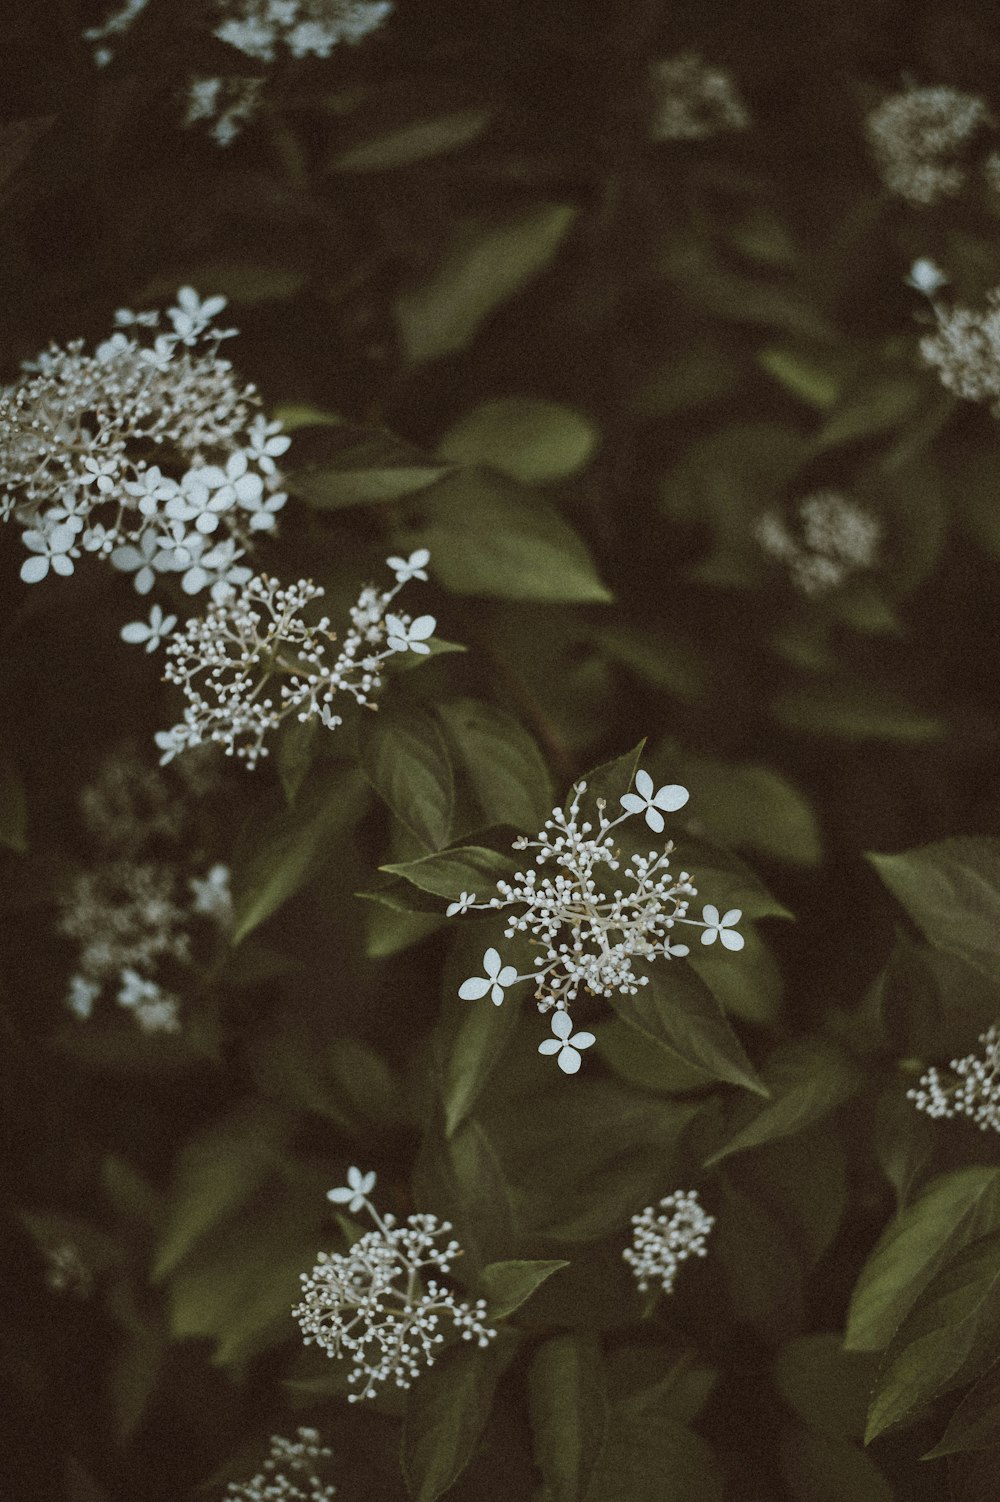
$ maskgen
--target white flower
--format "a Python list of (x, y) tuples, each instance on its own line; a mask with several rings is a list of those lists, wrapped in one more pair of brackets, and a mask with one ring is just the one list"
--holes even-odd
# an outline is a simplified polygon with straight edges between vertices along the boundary
[(244, 556), (243, 550), (239, 549), (234, 539), (230, 538), (220, 542), (201, 555), (183, 575), (180, 585), (186, 594), (193, 595), (209, 587), (211, 596), (216, 603), (220, 603), (232, 595), (236, 586), (246, 584), (252, 576), (252, 569), (243, 565), (238, 565), (235, 560)]
[(692, 1255), (703, 1257), (707, 1255), (705, 1240), (715, 1223), (714, 1217), (707, 1215), (699, 1205), (697, 1191), (675, 1191), (659, 1201), (659, 1215), (651, 1205), (631, 1218), (633, 1228), (633, 1245), (623, 1251), (623, 1258), (632, 1266), (640, 1291), (646, 1292), (652, 1281), (658, 1281), (664, 1294), (672, 1293), (679, 1264)]
[(620, 798), (621, 806), (633, 814), (644, 813), (646, 824), (658, 834), (664, 830), (664, 820), (659, 810), (676, 811), (686, 804), (690, 796), (688, 790), (677, 784), (665, 785), (654, 793), (654, 783), (647, 772), (641, 770), (636, 773), (635, 782), (637, 793), (628, 792)]
[(494, 1005), (500, 1006), (504, 999), (504, 990), (520, 979), (514, 966), (502, 966), (501, 957), (495, 948), (489, 947), (485, 953), (483, 961), (486, 977), (472, 977), (463, 982), (458, 993), (462, 999), (471, 1000), (482, 998), (488, 993)]
[(189, 346), (195, 344), (215, 316), (227, 306), (227, 298), (220, 295), (211, 296), (202, 301), (193, 288), (186, 286), (179, 289), (177, 296), (177, 306), (167, 310), (167, 316), (173, 325), (175, 337), (182, 343)]
[(338, 1188), (328, 1191), (327, 1198), (335, 1204), (347, 1204), (349, 1213), (357, 1213), (365, 1204), (376, 1182), (376, 1175), (373, 1171), (363, 1174), (356, 1166), (350, 1166), (347, 1173), (348, 1187)]
[[(412, 1215), (401, 1225), (390, 1215), (380, 1216), (368, 1199), (362, 1199), (377, 1228), (364, 1233), (345, 1253), (322, 1253), (311, 1273), (302, 1275), (303, 1301), (291, 1311), (300, 1324), (306, 1344), (316, 1343), (333, 1358), (348, 1353), (355, 1363), (348, 1375), (348, 1383), (360, 1389), (349, 1396), (351, 1402), (373, 1398), (380, 1386), (390, 1383), (405, 1390), (433, 1360), (444, 1338), (439, 1328), (445, 1316), (464, 1340), (476, 1340), (482, 1348), (498, 1333), (485, 1324), (486, 1306), (482, 1299), (470, 1304), (460, 1300), (438, 1281), (437, 1274), (447, 1274), (462, 1250), (455, 1239), (439, 1244), (452, 1227), (431, 1215)], [(366, 1178), (356, 1169), (359, 1195)]]
[(193, 896), (192, 913), (211, 918), (223, 928), (230, 926), (233, 914), (233, 900), (230, 885), (230, 868), (225, 863), (215, 863), (203, 878), (193, 877), (189, 879), (188, 886)]
[(74, 974), (70, 979), (66, 1004), (70, 1011), (79, 1019), (86, 1020), (92, 1015), (94, 1002), (101, 993), (100, 985), (79, 974)]
[(720, 919), (719, 910), (715, 905), (708, 904), (703, 907), (703, 921), (706, 926), (701, 937), (701, 942), (705, 945), (712, 945), (718, 937), (725, 948), (731, 951), (740, 951), (744, 946), (744, 936), (731, 928), (742, 917), (742, 910), (734, 908), (729, 910)]
[(284, 506), (288, 498), (287, 493), (279, 491), (273, 491), (251, 501), (241, 501), (241, 509), (248, 513), (251, 533), (259, 531), (274, 531), (276, 515)]
[(275, 1435), (271, 1437), (269, 1454), (263, 1465), (263, 1470), (246, 1483), (229, 1482), (226, 1493), (227, 1502), (334, 1502), (337, 1488), (322, 1481), (316, 1463), (326, 1461), (332, 1454), (330, 1448), (321, 1445), (319, 1432), (313, 1428), (299, 1427), (295, 1442)]
[(121, 630), (120, 634), (123, 640), (132, 644), (145, 644), (145, 650), (150, 653), (158, 648), (162, 640), (170, 634), (177, 622), (176, 615), (165, 616), (159, 604), (151, 606), (149, 624), (140, 621), (126, 624)]
[(390, 649), (395, 652), (404, 652), (408, 650), (421, 655), (430, 653), (430, 649), (426, 644), (426, 639), (432, 636), (436, 626), (436, 619), (430, 615), (423, 615), (412, 621), (389, 613), (386, 617), (386, 626), (388, 631), (387, 642)]
[(175, 481), (163, 475), (158, 465), (153, 465), (140, 471), (135, 481), (125, 481), (123, 488), (125, 492), (136, 499), (139, 512), (145, 517), (149, 518), (157, 515), (160, 501), (170, 501), (178, 492), (178, 486)]
[(905, 284), (931, 298), (943, 286), (947, 284), (949, 279), (935, 262), (926, 258), (918, 258), (913, 264), (908, 275), (904, 278)]
[(922, 1075), (916, 1088), (907, 1091), (907, 1098), (913, 1101), (917, 1109), (934, 1118), (953, 1119), (957, 1116), (966, 1116), (982, 1131), (991, 1130), (1000, 1132), (1000, 1027), (995, 1024), (978, 1037), (984, 1051), (984, 1058), (972, 1054), (951, 1060), (950, 1067), (957, 1078), (944, 1084), (936, 1067), (932, 1067)]
[(446, 909), (446, 916), (453, 916), (466, 913), (476, 900), (475, 895), (462, 890), (458, 899), (450, 904)]
[(41, 529), (28, 528), (23, 534), (22, 539), (26, 547), (37, 556), (28, 559), (21, 565), (20, 576), (25, 583), (38, 583), (46, 577), (51, 566), (53, 572), (63, 577), (71, 575), (74, 570), (72, 559), (80, 554), (75, 546), (76, 532), (72, 525), (59, 524)]
[(98, 491), (106, 495), (114, 491), (120, 472), (120, 461), (116, 455), (104, 461), (87, 456), (83, 461), (84, 474), (80, 476), (80, 483), (87, 485), (94, 484)]
[(415, 551), (405, 560), (397, 556), (390, 556), (387, 560), (387, 565), (394, 571), (397, 582), (403, 584), (414, 578), (427, 582), (428, 576), (425, 569), (430, 557), (429, 549), (422, 548)]
[(110, 555), (111, 566), (121, 571), (135, 573), (134, 586), (137, 592), (144, 595), (150, 593), (155, 581), (155, 571), (159, 571), (160, 553), (160, 540), (153, 529), (147, 528), (138, 536), (136, 544), (128, 544), (115, 548)]
[(542, 1041), (538, 1048), (539, 1053), (545, 1055), (558, 1054), (557, 1062), (562, 1071), (568, 1074), (574, 1074), (580, 1070), (582, 1060), (579, 1050), (589, 1047), (596, 1042), (595, 1036), (588, 1031), (572, 1034), (572, 1020), (566, 1011), (555, 1011), (551, 1019), (551, 1028), (556, 1037)]
[(248, 430), (248, 439), (245, 451), (248, 457), (254, 461), (262, 472), (272, 474), (277, 470), (273, 460), (287, 451), (291, 443), (291, 438), (282, 432), (282, 424), (276, 420), (268, 421), (262, 414), (258, 414)]

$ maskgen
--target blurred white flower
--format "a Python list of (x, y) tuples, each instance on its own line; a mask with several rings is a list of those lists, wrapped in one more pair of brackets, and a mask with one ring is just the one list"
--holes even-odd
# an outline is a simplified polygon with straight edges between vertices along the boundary
[(679, 1264), (691, 1256), (707, 1256), (706, 1238), (715, 1223), (714, 1217), (706, 1214), (699, 1204), (697, 1191), (675, 1191), (660, 1200), (658, 1210), (650, 1205), (632, 1218), (633, 1234), (632, 1246), (624, 1250), (623, 1256), (633, 1269), (640, 1291), (647, 1292), (652, 1282), (659, 1282), (662, 1292), (672, 1294)]
[(426, 567), (430, 559), (430, 553), (425, 547), (412, 552), (407, 560), (397, 556), (390, 556), (387, 560), (387, 564), (394, 572), (397, 583), (402, 584), (415, 578), (426, 582), (428, 578)]
[(982, 1059), (974, 1054), (951, 1060), (949, 1066), (956, 1078), (944, 1082), (936, 1067), (932, 1067), (922, 1075), (916, 1087), (907, 1091), (907, 1098), (913, 1101), (917, 1109), (933, 1118), (952, 1119), (958, 1116), (966, 1116), (982, 1131), (991, 1130), (1000, 1132), (1000, 1026), (994, 1024), (978, 1038), (984, 1052)]
[(169, 636), (178, 621), (176, 615), (165, 616), (159, 604), (151, 606), (149, 623), (132, 622), (125, 625), (120, 632), (122, 639), (131, 644), (144, 644), (147, 652), (155, 651), (163, 639)]
[(326, 1198), (337, 1204), (346, 1204), (350, 1213), (357, 1213), (365, 1204), (376, 1182), (376, 1174), (372, 1171), (364, 1174), (355, 1166), (350, 1166), (347, 1173), (348, 1186), (329, 1190)]
[(446, 916), (453, 916), (466, 913), (475, 902), (475, 895), (462, 890), (458, 899), (450, 904), (446, 909)]

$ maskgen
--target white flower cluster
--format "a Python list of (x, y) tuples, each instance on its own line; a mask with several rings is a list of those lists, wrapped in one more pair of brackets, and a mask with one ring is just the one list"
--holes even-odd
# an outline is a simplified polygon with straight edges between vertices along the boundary
[(266, 752), (264, 736), (292, 715), (301, 723), (314, 717), (330, 729), (342, 723), (331, 707), (337, 693), (348, 692), (360, 705), (371, 705), (382, 684), (381, 669), (387, 659), (404, 651), (426, 656), (436, 621), (430, 614), (414, 618), (389, 609), (403, 584), (412, 578), (426, 579), (427, 549), (420, 549), (408, 559), (390, 558), (396, 581), (389, 591), (366, 587), (350, 611), (351, 624), (337, 655), (328, 658), (327, 649), (336, 639), (326, 615), (314, 623), (305, 622), (300, 612), (323, 595), (323, 590), (307, 579), (285, 588), (270, 576), (254, 576), (200, 617), (191, 618), (167, 647), (166, 679), (180, 687), (187, 702), (182, 722), (156, 736), (164, 764), (180, 751), (210, 741), (243, 760), (251, 770)]
[[(969, 175), (968, 153), (975, 136), (994, 123), (984, 100), (946, 86), (911, 88), (887, 97), (867, 118), (866, 131), (878, 170), (887, 189), (917, 206), (930, 206), (964, 191)], [(988, 177), (993, 169), (987, 164)]]
[(60, 895), (59, 932), (80, 944), (77, 970), (70, 978), (66, 1004), (78, 1019), (87, 1020), (107, 987), (144, 1032), (175, 1032), (180, 1028), (178, 996), (164, 985), (159, 973), (164, 965), (178, 972), (193, 964), (192, 927), (200, 919), (225, 932), (233, 919), (228, 867), (218, 862), (201, 875), (184, 873), (175, 862), (145, 851), (151, 843), (178, 840), (184, 823), (183, 805), (171, 796), (161, 776), (125, 756), (111, 759), (97, 782), (84, 790), (80, 799), (85, 824), (102, 848), (102, 857), (93, 867), (73, 875)]
[(852, 575), (874, 568), (878, 561), (883, 526), (876, 517), (839, 492), (819, 491), (804, 498), (797, 506), (800, 535), (795, 535), (777, 512), (769, 511), (759, 516), (753, 534), (763, 551), (786, 566), (793, 584), (804, 594), (815, 596), (827, 593), (843, 585)]
[(390, 1213), (380, 1217), (368, 1198), (375, 1184), (375, 1175), (352, 1167), (348, 1173), (348, 1186), (330, 1191), (328, 1198), (355, 1213), (364, 1207), (376, 1228), (362, 1234), (346, 1253), (322, 1253), (311, 1273), (302, 1275), (303, 1301), (292, 1312), (301, 1327), (306, 1344), (316, 1343), (332, 1358), (347, 1354), (354, 1362), (347, 1381), (358, 1390), (348, 1396), (352, 1403), (373, 1397), (380, 1385), (391, 1382), (404, 1390), (434, 1361), (436, 1347), (445, 1341), (439, 1327), (444, 1316), (465, 1341), (475, 1339), (482, 1348), (498, 1333), (486, 1325), (486, 1302), (464, 1303), (427, 1273), (428, 1268), (446, 1276), (462, 1250), (455, 1240), (442, 1241), (452, 1227), (432, 1215), (414, 1214), (400, 1225)]
[(227, 13), (214, 31), (214, 35), (253, 59), (268, 63), (274, 62), (279, 48), (284, 48), (295, 60), (310, 57), (327, 58), (340, 43), (356, 43), (381, 26), (393, 10), (392, 0), (234, 0), (223, 0), (219, 8)]
[(907, 1098), (913, 1101), (917, 1109), (934, 1118), (953, 1119), (958, 1116), (967, 1116), (982, 1132), (989, 1129), (1000, 1132), (1000, 1025), (995, 1024), (979, 1037), (984, 1053), (982, 1059), (974, 1054), (950, 1061), (950, 1068), (957, 1078), (943, 1083), (937, 1069), (932, 1067), (919, 1079), (917, 1087), (907, 1091)]
[(218, 355), (220, 341), (237, 332), (212, 325), (227, 301), (219, 295), (202, 301), (191, 287), (182, 287), (162, 329), (159, 313), (118, 310), (115, 333), (87, 354), (82, 340), (51, 348), (25, 367), (21, 379), (0, 396), (0, 517), (17, 519), (30, 555), (20, 570), (24, 582), (37, 583), (51, 572), (69, 576), (82, 552), (95, 554), (131, 576), (139, 594), (149, 593), (159, 573), (179, 573), (183, 591), (193, 596), (208, 588), (216, 599), (251, 574), (240, 562), (255, 535), (272, 529), (286, 498), (275, 462), (291, 441), (260, 413), (256, 389), (237, 380), (232, 364)]
[(229, 1483), (226, 1493), (229, 1502), (333, 1502), (337, 1488), (322, 1481), (317, 1466), (330, 1458), (332, 1451), (321, 1444), (319, 1432), (313, 1428), (299, 1427), (295, 1441), (272, 1435), (269, 1453), (263, 1464), (263, 1470), (246, 1483)]
[(936, 330), (920, 340), (920, 352), (924, 362), (937, 369), (943, 386), (966, 400), (990, 402), (992, 415), (1000, 417), (1000, 288), (995, 288), (986, 295), (986, 309), (982, 311), (959, 305), (947, 310), (938, 301), (932, 304), (937, 322)]
[(210, 138), (221, 147), (230, 146), (238, 137), (244, 128), (258, 113), (263, 99), (265, 81), (261, 78), (237, 76), (202, 76), (194, 75), (189, 78), (184, 102), (185, 112), (181, 123), (186, 128), (207, 122)]
[[(587, 783), (575, 784), (567, 812), (556, 808), (535, 841), (520, 836), (512, 848), (537, 851), (535, 863), (546, 870), (518, 873), (512, 882), (499, 881), (496, 895), (481, 903), (468, 891), (447, 907), (447, 916), (470, 911), (519, 908), (523, 911), (510, 917), (506, 937), (525, 932), (541, 947), (535, 971), (521, 976), (491, 947), (484, 955), (485, 976), (471, 977), (460, 986), (459, 996), (472, 1000), (488, 995), (495, 1005), (502, 1004), (505, 990), (521, 980), (533, 980), (539, 1012), (556, 1011), (551, 1024), (555, 1036), (539, 1045), (541, 1054), (555, 1054), (562, 1071), (575, 1074), (580, 1066), (579, 1050), (594, 1043), (591, 1033), (572, 1034), (567, 1013), (581, 987), (594, 996), (635, 995), (649, 978), (635, 973), (632, 962), (687, 956), (688, 946), (671, 942), (675, 923), (701, 927), (703, 945), (719, 940), (730, 951), (743, 948), (743, 936), (733, 927), (742, 915), (738, 908), (721, 915), (713, 904), (704, 906), (702, 920), (687, 917), (688, 898), (697, 894), (686, 870), (674, 877), (669, 870), (673, 843), (645, 854), (633, 854), (624, 866), (611, 832), (631, 816), (642, 813), (649, 828), (660, 834), (665, 826), (661, 811), (674, 812), (686, 803), (690, 794), (678, 784), (655, 789), (650, 775), (641, 769), (635, 776), (636, 790), (619, 798), (625, 813), (609, 820), (604, 799), (597, 799), (597, 826), (581, 820), (580, 805)], [(624, 884), (609, 890), (597, 879), (603, 866)]]
[(50, 1291), (59, 1295), (67, 1295), (83, 1300), (90, 1296), (94, 1286), (94, 1274), (84, 1259), (78, 1247), (72, 1242), (47, 1243), (42, 1249), (45, 1260), (45, 1283)]
[(729, 131), (746, 129), (750, 123), (750, 116), (733, 79), (726, 71), (705, 62), (699, 53), (688, 50), (656, 62), (651, 71), (654, 100), (654, 109), (650, 129), (652, 139), (661, 141), (705, 139)]
[(690, 1256), (707, 1256), (706, 1239), (716, 1220), (704, 1211), (699, 1204), (697, 1191), (674, 1191), (660, 1200), (658, 1208), (649, 1206), (632, 1218), (632, 1246), (624, 1250), (623, 1256), (633, 1269), (640, 1291), (647, 1292), (652, 1282), (658, 1282), (663, 1293), (672, 1294), (679, 1264)]

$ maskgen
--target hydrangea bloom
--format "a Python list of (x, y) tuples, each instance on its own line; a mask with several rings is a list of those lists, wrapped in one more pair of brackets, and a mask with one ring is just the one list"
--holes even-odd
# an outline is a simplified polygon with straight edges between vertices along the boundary
[(959, 305), (947, 310), (937, 302), (933, 304), (938, 326), (920, 340), (920, 352), (925, 363), (937, 369), (942, 385), (966, 400), (990, 402), (993, 416), (1000, 417), (1000, 287), (987, 293), (985, 310), (981, 311)]
[[(712, 944), (718, 936), (726, 949), (742, 949), (743, 939), (734, 926), (742, 912), (734, 908), (721, 917), (716, 906), (706, 906), (701, 920), (688, 916), (689, 898), (697, 894), (688, 872), (670, 873), (671, 841), (660, 851), (632, 855), (624, 864), (611, 832), (629, 818), (641, 814), (656, 833), (664, 828), (661, 810), (676, 811), (688, 801), (687, 790), (673, 783), (656, 790), (649, 775), (640, 769), (635, 778), (636, 792), (626, 792), (619, 801), (625, 812), (609, 820), (604, 799), (597, 799), (597, 828), (580, 816), (585, 781), (574, 786), (567, 812), (556, 808), (535, 841), (520, 836), (513, 849), (536, 851), (535, 865), (543, 869), (518, 873), (511, 882), (497, 882), (497, 894), (481, 902), (467, 891), (447, 907), (448, 916), (473, 910), (513, 909), (504, 934), (527, 933), (540, 949), (533, 972), (521, 975), (492, 947), (483, 954), (484, 975), (469, 977), (458, 990), (462, 999), (475, 1000), (488, 995), (495, 1005), (503, 1003), (505, 991), (520, 981), (532, 979), (539, 1011), (566, 1014), (581, 989), (596, 996), (634, 995), (650, 978), (636, 971), (633, 963), (688, 955), (688, 946), (673, 941), (677, 923), (702, 928), (702, 944)], [(574, 1074), (579, 1066), (579, 1050), (594, 1040), (586, 1032), (571, 1039), (564, 1023), (553, 1020), (554, 1037), (540, 1046), (540, 1053), (555, 1053), (563, 1071)], [(599, 878), (605, 873), (621, 873), (614, 888)]]
[(149, 593), (159, 573), (181, 573), (187, 593), (230, 588), (251, 574), (240, 562), (258, 531), (269, 530), (286, 498), (274, 460), (291, 442), (256, 411), (260, 401), (253, 386), (240, 383), (230, 362), (219, 355), (220, 342), (236, 332), (213, 323), (227, 302), (221, 295), (202, 300), (192, 288), (184, 286), (166, 316), (118, 310), (117, 331), (88, 354), (82, 340), (50, 349), (24, 367), (22, 378), (0, 396), (0, 516), (20, 523), (30, 556), (22, 566), (21, 579), (36, 584), (50, 573), (72, 574), (75, 560), (89, 552), (131, 576), (138, 593)]
[(432, 616), (411, 617), (386, 614), (402, 584), (383, 592), (367, 586), (350, 612), (351, 625), (336, 656), (327, 655), (336, 638), (325, 615), (313, 624), (303, 619), (302, 610), (323, 596), (323, 590), (306, 579), (283, 589), (275, 579), (263, 575), (250, 578), (239, 592), (227, 592), (205, 617), (190, 618), (168, 644), (165, 678), (180, 687), (187, 702), (182, 723), (157, 736), (164, 764), (182, 749), (210, 741), (222, 745), (228, 755), (237, 755), (251, 769), (266, 751), (265, 735), (293, 715), (300, 723), (315, 717), (330, 729), (342, 723), (331, 707), (338, 693), (349, 693), (361, 705), (370, 705), (382, 685), (381, 665), (398, 651), (430, 652), (426, 642), (437, 624)]
[(966, 184), (968, 169), (965, 159), (971, 140), (992, 121), (984, 100), (947, 86), (912, 88), (889, 96), (867, 117), (867, 134), (880, 175), (888, 190), (918, 206), (928, 206), (960, 193)]
[(966, 1116), (982, 1131), (991, 1130), (1000, 1132), (1000, 1025), (995, 1024), (978, 1038), (984, 1052), (982, 1059), (973, 1053), (949, 1062), (956, 1079), (945, 1082), (933, 1066), (919, 1079), (917, 1087), (907, 1091), (907, 1098), (913, 1101), (916, 1107), (933, 1118), (953, 1119), (958, 1116)]
[(849, 498), (834, 491), (820, 491), (805, 497), (797, 506), (798, 533), (793, 532), (777, 512), (765, 512), (758, 519), (753, 534), (764, 552), (785, 565), (795, 586), (805, 595), (820, 596), (843, 586), (852, 575), (873, 569), (877, 563), (883, 528), (878, 519)]
[(702, 140), (724, 132), (746, 129), (750, 123), (749, 113), (731, 76), (724, 70), (706, 63), (699, 53), (688, 50), (656, 62), (651, 70), (655, 104), (650, 134), (654, 140)]
[(348, 1396), (352, 1403), (370, 1398), (387, 1382), (407, 1389), (423, 1369), (433, 1364), (436, 1347), (445, 1341), (439, 1327), (445, 1316), (464, 1340), (476, 1339), (484, 1347), (498, 1333), (485, 1324), (486, 1306), (483, 1300), (463, 1302), (427, 1272), (448, 1274), (461, 1249), (456, 1240), (444, 1240), (452, 1225), (431, 1215), (413, 1214), (401, 1225), (390, 1213), (380, 1217), (368, 1197), (376, 1176), (351, 1168), (347, 1187), (330, 1191), (331, 1202), (367, 1210), (376, 1228), (366, 1232), (344, 1253), (322, 1253), (311, 1273), (302, 1275), (303, 1297), (292, 1313), (300, 1324), (306, 1344), (315, 1343), (332, 1357), (348, 1355), (354, 1363), (347, 1380), (357, 1390)]
[(269, 1453), (260, 1472), (247, 1483), (229, 1483), (226, 1493), (229, 1502), (333, 1502), (337, 1488), (322, 1481), (318, 1468), (333, 1454), (329, 1448), (321, 1445), (319, 1431), (301, 1426), (296, 1432), (295, 1441), (272, 1435)]
[(623, 1256), (633, 1269), (640, 1291), (647, 1292), (652, 1283), (658, 1283), (663, 1293), (672, 1294), (679, 1264), (690, 1256), (707, 1256), (706, 1238), (716, 1221), (700, 1207), (697, 1191), (674, 1191), (660, 1200), (658, 1207), (648, 1206), (632, 1218), (632, 1245), (624, 1250)]
[(268, 63), (274, 62), (279, 48), (284, 48), (294, 58), (328, 58), (336, 46), (344, 42), (355, 44), (381, 26), (393, 9), (391, 0), (222, 0), (218, 8), (225, 13), (213, 34), (253, 59)]

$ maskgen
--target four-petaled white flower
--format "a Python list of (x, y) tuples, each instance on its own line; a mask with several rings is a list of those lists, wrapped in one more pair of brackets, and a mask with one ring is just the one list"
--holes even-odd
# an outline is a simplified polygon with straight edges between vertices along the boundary
[(394, 652), (410, 651), (422, 655), (431, 652), (425, 640), (433, 635), (437, 620), (432, 615), (423, 615), (408, 623), (396, 615), (388, 614), (385, 619), (388, 634), (387, 645)]
[(453, 916), (466, 913), (476, 900), (475, 894), (467, 892), (463, 890), (460, 894), (458, 899), (449, 904), (446, 910), (446, 916)]
[(631, 814), (643, 813), (648, 826), (659, 834), (664, 828), (664, 821), (660, 810), (674, 812), (683, 807), (689, 798), (688, 790), (677, 784), (666, 785), (654, 792), (653, 780), (645, 770), (639, 770), (635, 778), (636, 792), (628, 792), (620, 798), (621, 805)]
[(355, 1166), (350, 1166), (347, 1173), (348, 1187), (335, 1188), (327, 1192), (327, 1199), (336, 1204), (346, 1204), (349, 1212), (353, 1214), (358, 1212), (364, 1205), (376, 1182), (376, 1175), (374, 1170), (364, 1174)]
[(538, 1048), (538, 1052), (544, 1055), (558, 1054), (557, 1061), (562, 1071), (568, 1074), (578, 1073), (582, 1062), (580, 1050), (589, 1047), (595, 1043), (595, 1036), (588, 1031), (572, 1034), (572, 1020), (566, 1011), (556, 1011), (551, 1017), (551, 1027), (555, 1037), (543, 1041)]
[(145, 644), (145, 651), (150, 652), (155, 651), (165, 637), (169, 636), (177, 622), (176, 615), (165, 616), (159, 604), (151, 606), (149, 622), (130, 622), (121, 629), (121, 638), (131, 644)]
[(23, 534), (22, 540), (29, 551), (36, 555), (26, 560), (21, 566), (20, 577), (26, 583), (37, 583), (46, 577), (51, 566), (53, 572), (64, 577), (74, 572), (73, 557), (79, 555), (75, 546), (76, 532), (73, 526), (68, 524), (60, 524), (43, 530), (28, 528)]
[(405, 560), (397, 556), (392, 556), (387, 559), (387, 565), (394, 571), (397, 582), (401, 584), (415, 578), (426, 582), (428, 578), (426, 571), (426, 566), (430, 558), (430, 553), (428, 549), (422, 548), (415, 551)]
[(705, 925), (701, 938), (702, 945), (712, 945), (718, 937), (726, 949), (733, 951), (741, 950), (744, 946), (744, 936), (732, 928), (742, 916), (742, 910), (734, 908), (729, 910), (720, 918), (718, 907), (712, 904), (708, 904), (703, 907), (703, 921)]
[(489, 947), (485, 953), (483, 962), (486, 976), (468, 978), (461, 986), (458, 993), (461, 998), (467, 1000), (474, 1000), (484, 997), (488, 992), (494, 1005), (500, 1006), (504, 999), (504, 990), (514, 984), (519, 978), (515, 967), (511, 965), (503, 966), (500, 955), (495, 948)]
[[(176, 307), (169, 309), (167, 315), (173, 326), (175, 337), (185, 345), (193, 345), (212, 319), (227, 306), (227, 298), (221, 295), (214, 295), (202, 300), (193, 288), (186, 286), (178, 290)], [(225, 337), (217, 331), (215, 337)]]

